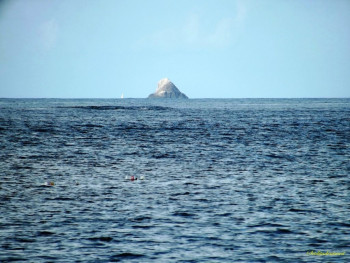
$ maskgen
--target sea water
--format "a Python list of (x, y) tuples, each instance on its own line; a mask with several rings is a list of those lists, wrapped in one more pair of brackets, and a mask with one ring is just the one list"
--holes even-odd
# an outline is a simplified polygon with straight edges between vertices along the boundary
[[(350, 262), (350, 178), (350, 99), (204, 99), (176, 100), (112, 99), (108, 100), (0, 99), (0, 261), (37, 262), (303, 262)], [(338, 256), (324, 256), (310, 255), (312, 251), (346, 253)]]

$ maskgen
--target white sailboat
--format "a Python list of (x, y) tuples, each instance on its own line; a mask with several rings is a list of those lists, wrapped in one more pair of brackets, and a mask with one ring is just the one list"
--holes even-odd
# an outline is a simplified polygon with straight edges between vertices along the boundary
[(125, 98), (124, 97), (123, 92), (121, 95), (121, 99)]

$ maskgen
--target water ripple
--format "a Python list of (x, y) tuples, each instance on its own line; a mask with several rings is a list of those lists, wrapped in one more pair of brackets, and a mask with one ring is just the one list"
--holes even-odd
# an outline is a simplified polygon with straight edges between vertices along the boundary
[(8, 100), (1, 99), (0, 104), (0, 173), (0, 261), (70, 262), (323, 262), (326, 258), (308, 255), (308, 251), (347, 252), (344, 256), (327, 257), (332, 262), (349, 262), (350, 181), (348, 176), (350, 169), (350, 104), (348, 99), (300, 100), (191, 100), (184, 102), (137, 100)]

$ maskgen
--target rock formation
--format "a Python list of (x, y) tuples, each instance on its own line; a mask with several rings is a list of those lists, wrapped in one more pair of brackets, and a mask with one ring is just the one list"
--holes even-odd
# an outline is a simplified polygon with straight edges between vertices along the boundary
[(155, 93), (150, 94), (148, 97), (149, 98), (175, 98), (188, 99), (188, 98), (185, 94), (181, 93), (177, 87), (167, 78), (162, 78), (158, 83), (158, 87)]

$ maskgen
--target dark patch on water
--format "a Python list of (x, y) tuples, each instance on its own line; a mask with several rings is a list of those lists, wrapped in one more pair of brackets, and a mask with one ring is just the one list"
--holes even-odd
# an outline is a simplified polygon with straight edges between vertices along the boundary
[(193, 217), (197, 216), (195, 214), (183, 211), (177, 211), (173, 213), (174, 216), (187, 217)]
[(55, 235), (55, 233), (50, 231), (41, 231), (36, 234), (39, 236), (48, 236)]
[(122, 253), (113, 255), (110, 259), (111, 262), (117, 262), (127, 260), (140, 260), (144, 255), (133, 253), (127, 252)]
[(96, 237), (88, 238), (89, 240), (94, 241), (109, 242), (110, 242), (114, 239), (111, 237), (106, 236), (102, 236), (100, 237)]
[(98, 106), (92, 105), (94, 106), (61, 106), (57, 108), (61, 108), (79, 109), (90, 110), (111, 110), (109, 111), (122, 110), (141, 111), (149, 111), (147, 110), (156, 111), (160, 111), (169, 110), (173, 108), (161, 106)]

